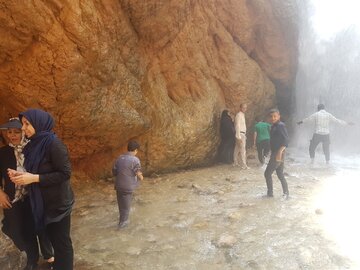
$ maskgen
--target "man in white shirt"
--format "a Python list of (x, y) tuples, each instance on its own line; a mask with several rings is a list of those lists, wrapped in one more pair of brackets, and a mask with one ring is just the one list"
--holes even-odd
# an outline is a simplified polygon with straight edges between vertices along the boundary
[(326, 163), (329, 164), (330, 158), (330, 135), (329, 137), (330, 129), (330, 122), (334, 122), (343, 125), (351, 125), (354, 123), (348, 123), (342, 120), (337, 119), (331, 114), (325, 111), (325, 107), (324, 104), (318, 104), (318, 111), (306, 118), (301, 121), (297, 122), (298, 125), (308, 122), (315, 122), (315, 130), (312, 138), (310, 142), (309, 152), (312, 164), (314, 161), (316, 148), (320, 142), (322, 143), (324, 155), (325, 155)]
[(234, 152), (234, 161), (233, 165), (236, 166), (241, 166), (243, 170), (244, 169), (248, 169), (249, 167), (247, 166), (246, 159), (246, 128), (245, 113), (247, 109), (247, 104), (244, 103), (240, 105), (240, 111), (236, 114), (234, 122), (235, 130), (235, 136), (236, 140)]

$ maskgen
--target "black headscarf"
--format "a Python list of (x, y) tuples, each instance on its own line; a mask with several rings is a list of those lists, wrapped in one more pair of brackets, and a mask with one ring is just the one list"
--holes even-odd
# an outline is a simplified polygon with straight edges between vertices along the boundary
[[(44, 158), (48, 148), (56, 137), (55, 133), (52, 130), (54, 126), (54, 121), (51, 115), (44, 111), (37, 109), (31, 109), (19, 114), (20, 121), (24, 117), (28, 120), (35, 130), (35, 134), (29, 138), (30, 142), (26, 146), (23, 151), (25, 159), (24, 166), (27, 172), (38, 174), (38, 170), (41, 163)], [(38, 182), (29, 185), (29, 191), (31, 204), (37, 230), (40, 230), (44, 228), (44, 206)]]
[(235, 133), (234, 125), (232, 119), (229, 114), (228, 110), (224, 110), (222, 113), (221, 117), (220, 126), (220, 134), (222, 139), (224, 140), (233, 138)]

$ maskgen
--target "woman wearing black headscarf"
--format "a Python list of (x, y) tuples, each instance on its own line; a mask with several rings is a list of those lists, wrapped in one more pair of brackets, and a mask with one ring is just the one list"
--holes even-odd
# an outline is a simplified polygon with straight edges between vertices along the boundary
[(224, 110), (222, 113), (220, 123), (220, 131), (221, 141), (218, 152), (219, 161), (226, 163), (232, 163), (233, 161), (233, 154), (235, 143), (235, 133), (234, 124), (228, 110)]
[(38, 109), (29, 109), (19, 115), (23, 125), (22, 128), (26, 136), (30, 141), (24, 149), (25, 161), (24, 166), (27, 172), (21, 172), (13, 170), (8, 171), (11, 180), (18, 185), (29, 185), (29, 190), (30, 200), (35, 222), (36, 229), (40, 230), (45, 227), (47, 233), (53, 246), (55, 259), (54, 266), (55, 270), (73, 270), (73, 249), (70, 234), (70, 216), (72, 208), (74, 202), (74, 198), (70, 183), (71, 168), (67, 148), (52, 130), (54, 126), (54, 121), (50, 114)]

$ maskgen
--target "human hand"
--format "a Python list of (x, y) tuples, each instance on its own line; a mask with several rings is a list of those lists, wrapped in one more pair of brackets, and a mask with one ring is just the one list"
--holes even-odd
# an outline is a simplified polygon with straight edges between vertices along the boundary
[(11, 181), (17, 185), (27, 185), (35, 182), (39, 182), (39, 175), (33, 174), (26, 172), (21, 172), (10, 169), (8, 169), (8, 173)]
[(297, 125), (299, 125), (303, 124), (303, 121), (299, 121), (298, 120)]
[(142, 172), (138, 172), (137, 174), (137, 178), (140, 182), (141, 180), (142, 182), (143, 178)]
[(4, 208), (5, 209), (13, 208), (12, 207), (10, 200), (8, 196), (4, 191), (0, 189), (0, 207)]
[(9, 177), (11, 177), (9, 178), (14, 177), (22, 173), (22, 172), (17, 171), (13, 169), (8, 168), (7, 171)]
[(282, 162), (282, 151), (279, 151), (276, 156), (276, 162)]

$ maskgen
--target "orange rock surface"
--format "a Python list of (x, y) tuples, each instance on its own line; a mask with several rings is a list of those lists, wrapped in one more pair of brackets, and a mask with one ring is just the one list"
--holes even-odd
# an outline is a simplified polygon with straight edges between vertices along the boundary
[(143, 165), (148, 173), (205, 164), (213, 160), (219, 140), (219, 115), (225, 107), (235, 112), (243, 101), (250, 105), (247, 117), (250, 124), (256, 114), (260, 114), (276, 103), (275, 92), (286, 100), (290, 97), (297, 64), (297, 8), (294, 0), (103, 0), (92, 1), (66, 0), (25, 1), (0, 0), (0, 120), (5, 121), (10, 114), (15, 115), (28, 108), (41, 108), (50, 112), (56, 120), (56, 132), (68, 146), (75, 168), (96, 176), (109, 173), (114, 158), (124, 150), (128, 140), (134, 138), (140, 141), (142, 148), (140, 155)]

